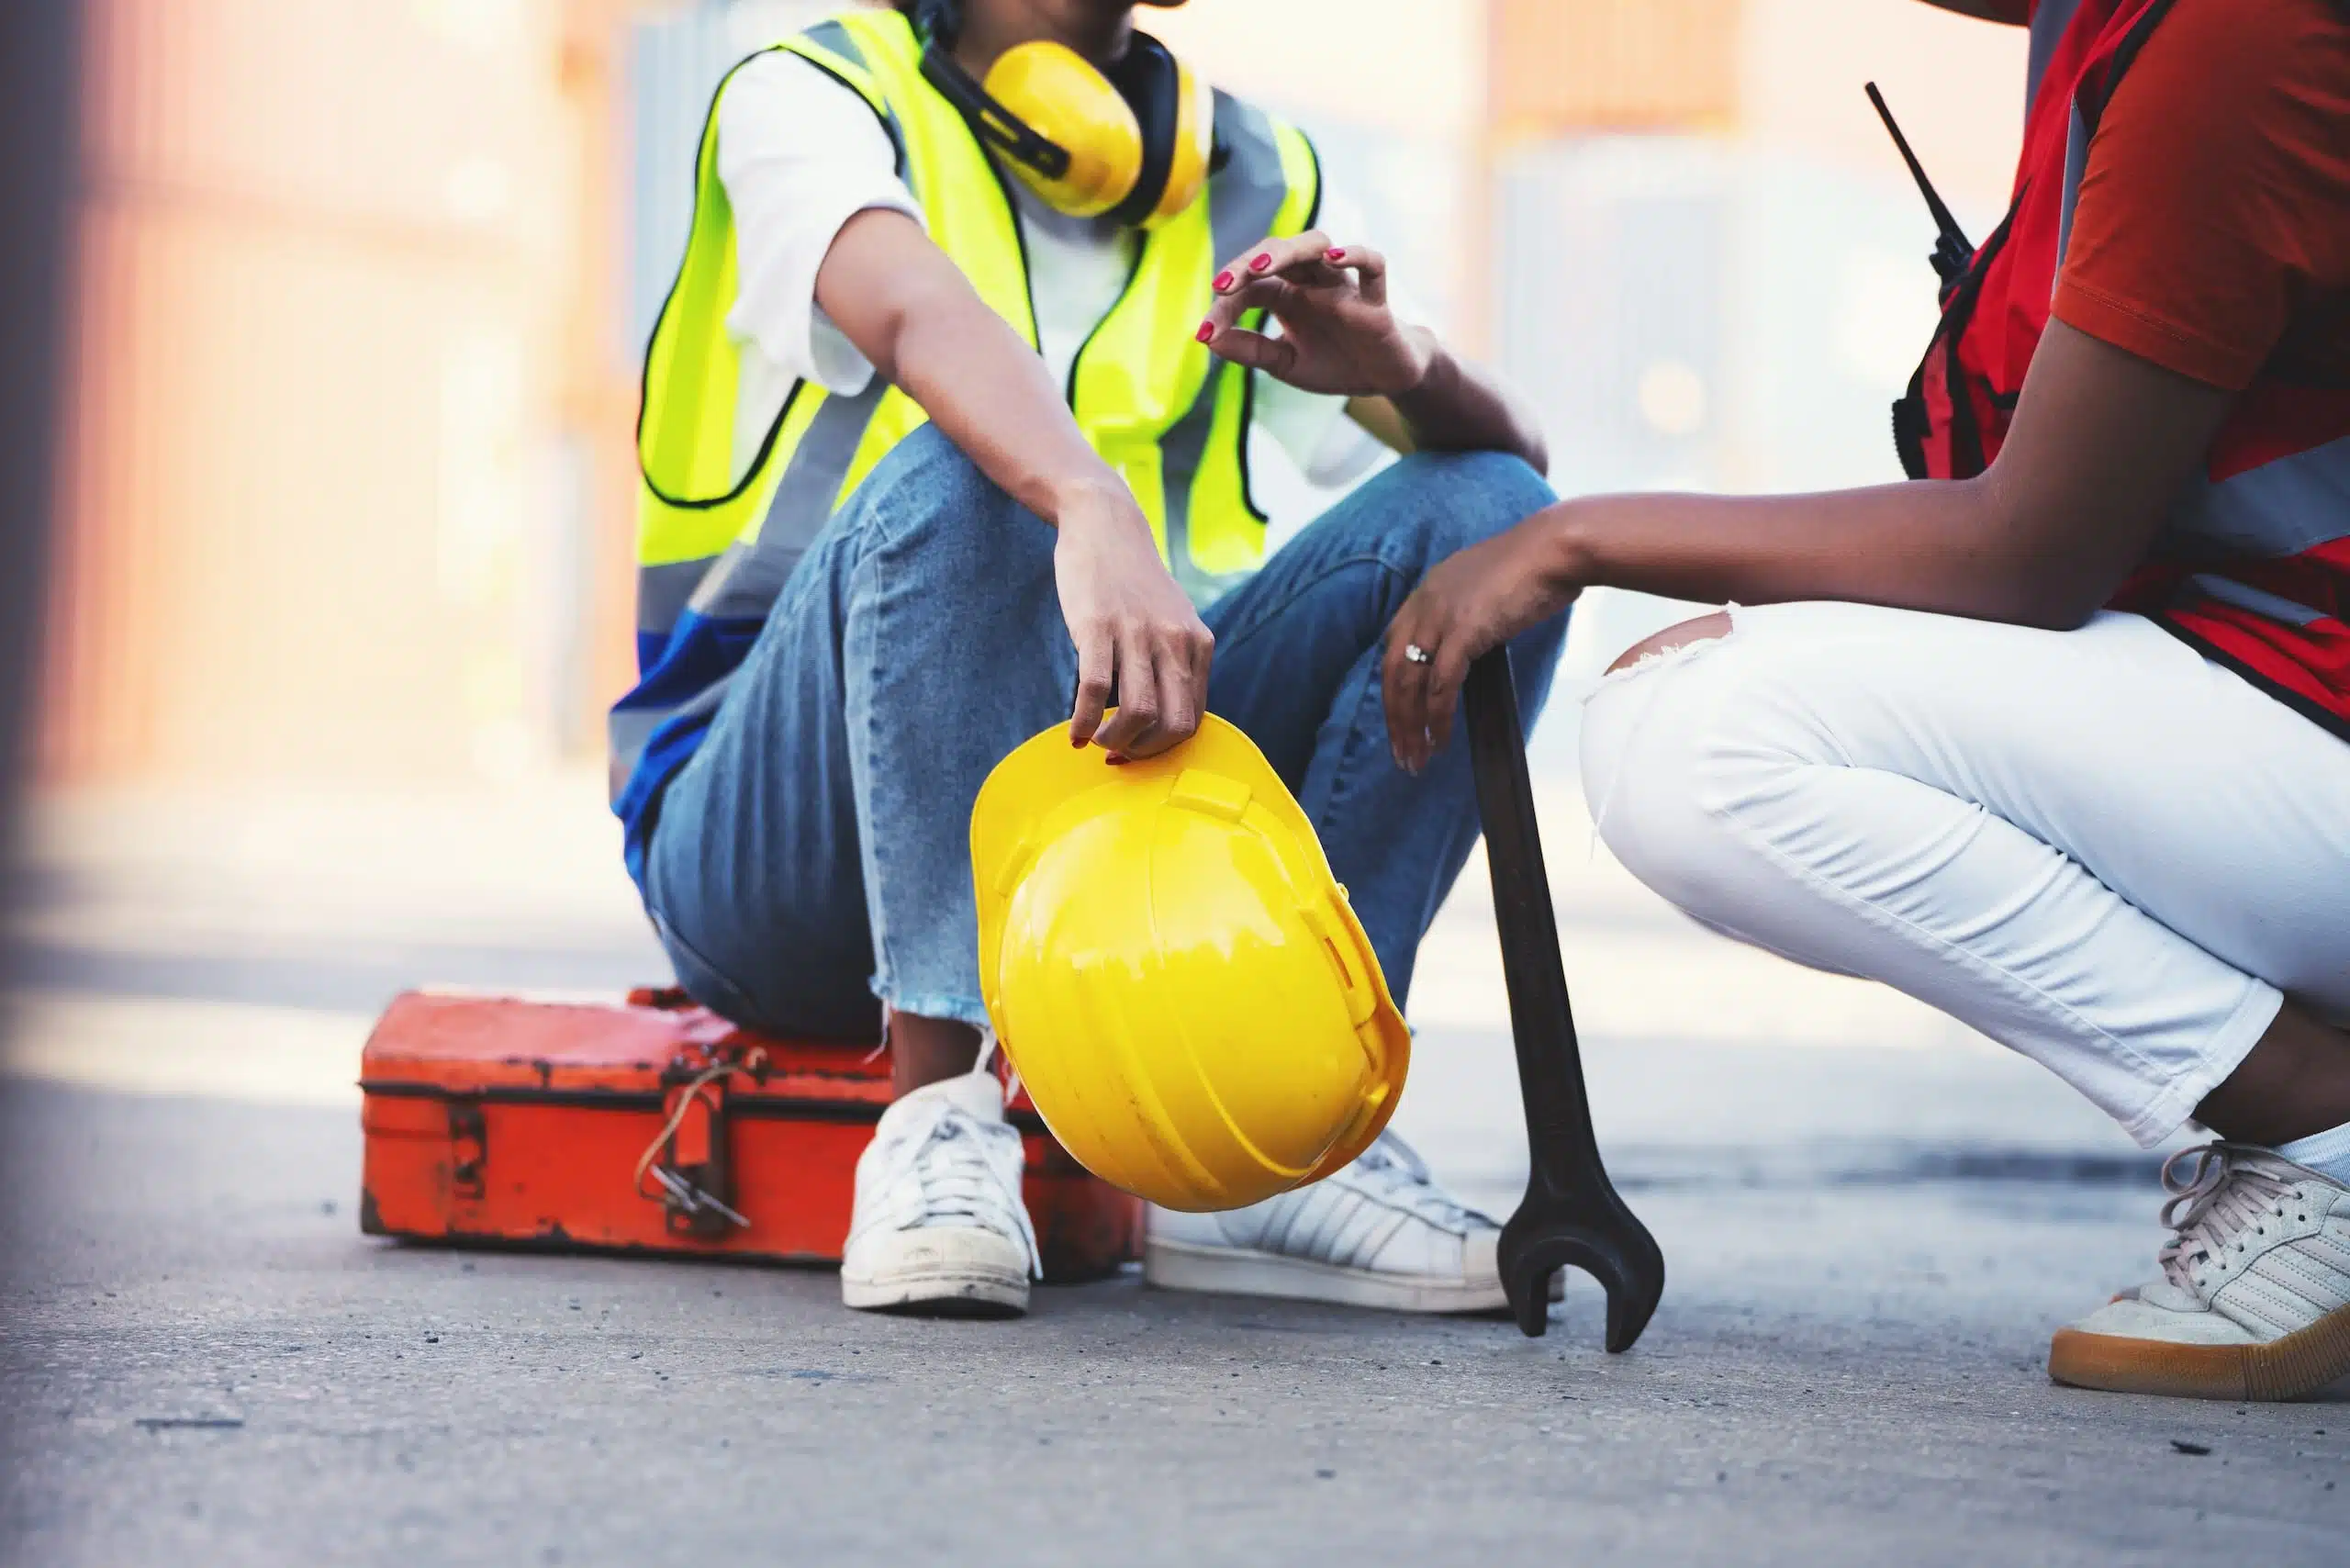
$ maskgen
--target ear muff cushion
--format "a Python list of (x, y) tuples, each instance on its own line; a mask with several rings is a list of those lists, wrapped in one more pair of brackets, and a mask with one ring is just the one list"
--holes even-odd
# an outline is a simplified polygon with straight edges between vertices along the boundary
[(1146, 229), (1179, 215), (1196, 200), (1214, 169), (1215, 106), (1214, 93), (1205, 81), (1180, 63), (1179, 112), (1167, 185), (1153, 212), (1145, 220)]
[(1134, 111), (1141, 133), (1143, 158), (1138, 176), (1129, 195), (1109, 215), (1123, 226), (1138, 227), (1156, 213), (1169, 188), (1169, 176), (1174, 162), (1185, 74), (1171, 52), (1157, 39), (1137, 30), (1132, 34), (1126, 53), (1106, 74)]
[(1023, 126), (1066, 151), (1069, 162), (1066, 174), (1056, 178), (1014, 158), (1013, 171), (1053, 207), (1076, 217), (1091, 217), (1122, 207), (1130, 200), (1146, 168), (1147, 143), (1124, 93), (1076, 53), (1055, 42), (1038, 39), (1007, 50), (989, 71), (984, 91)]

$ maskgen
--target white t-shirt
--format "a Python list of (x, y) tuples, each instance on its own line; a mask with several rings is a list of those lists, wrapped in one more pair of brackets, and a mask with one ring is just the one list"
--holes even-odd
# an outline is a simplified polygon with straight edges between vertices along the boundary
[[(724, 95), (719, 116), (718, 167), (733, 210), (738, 251), (738, 296), (726, 324), (744, 351), (734, 446), (738, 472), (752, 460), (795, 380), (809, 379), (836, 395), (854, 396), (869, 385), (873, 367), (826, 317), (814, 298), (818, 271), (841, 228), (861, 210), (892, 207), (922, 222), (921, 207), (895, 171), (894, 147), (868, 106), (856, 93), (793, 52), (777, 50), (744, 64)], [(1072, 218), (1051, 209), (1016, 179), (1008, 179), (1023, 230), (1041, 352), (1057, 380), (1065, 385), (1073, 358), (1125, 291), (1139, 235), (1102, 220)], [(1315, 486), (1343, 486), (1375, 466), (1386, 449), (1345, 415), (1345, 398), (1303, 392), (1259, 371), (1253, 404), (1257, 428), (1275, 440)], [(1351, 240), (1361, 236), (1325, 196), (1323, 229)]]

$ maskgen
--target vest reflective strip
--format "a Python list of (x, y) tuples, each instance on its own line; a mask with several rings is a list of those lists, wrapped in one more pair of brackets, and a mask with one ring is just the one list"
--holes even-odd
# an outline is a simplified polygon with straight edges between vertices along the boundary
[(2029, 28), (2029, 50), (2025, 103), (2027, 114), (2036, 96), (2059, 42), (2069, 28), (2082, 0), (2041, 0), (2031, 18)]
[(2322, 611), (2275, 594), (2214, 574), (2197, 574), (2185, 579), (2185, 584), (2209, 598), (2288, 625), (2305, 628), (2329, 617)]
[(2173, 514), (2171, 532), (2224, 544), (2249, 554), (2270, 557), (2295, 556), (2350, 534), (2350, 435), (2240, 472), (2215, 485), (2204, 479), (2184, 496)]
[(857, 397), (827, 398), (795, 447), (755, 536), (729, 546), (691, 595), (690, 609), (709, 620), (762, 618), (832, 513), (872, 416), (888, 388), (877, 382)]
[[(1217, 95), (1217, 120), (1232, 120), (1232, 133), (1224, 138), (1233, 152), (1225, 172), (1241, 189), (1237, 200), (1209, 200), (1215, 263), (1237, 255), (1243, 247), (1274, 232), (1290, 191), (1273, 128), (1260, 111)], [(1191, 521), (1194, 492), (1215, 418), (1217, 402), (1234, 368), (1218, 363), (1204, 379), (1192, 405), (1161, 441), (1165, 502), (1164, 535), (1167, 556), (1178, 579), (1196, 603), (1203, 605), (1232, 587), (1241, 574), (1213, 574), (1200, 569), (1192, 555)]]
[[(1252, 418), (1256, 378), (1237, 365), (1225, 364), (1216, 372), (1222, 380), (1199, 473), (1192, 487), (1189, 553), (1193, 566), (1208, 573), (1229, 576), (1254, 570), (1263, 560), (1266, 520), (1250, 495), (1248, 438)], [(1272, 229), (1274, 235), (1292, 236), (1313, 227), (1320, 206), (1320, 172), (1311, 143), (1292, 128), (1274, 126), (1274, 138), (1288, 190)], [(1251, 325), (1262, 324), (1260, 313), (1243, 318)]]
[(846, 27), (839, 19), (826, 19), (805, 28), (802, 36), (821, 48), (862, 68), (867, 67), (867, 57)]
[(667, 709), (614, 708), (607, 722), (609, 753), (608, 785), (610, 798), (616, 801), (626, 789), (636, 764), (655, 730), (673, 720), (714, 713), (731, 685), (732, 672), (700, 689), (684, 702)]
[(671, 631), (719, 556), (705, 556), (688, 560), (640, 566), (637, 583), (637, 629), (641, 633), (665, 634)]
[(2055, 252), (2056, 264), (2051, 278), (2051, 299), (2062, 276), (2062, 265), (2068, 248), (2069, 236), (2091, 135), (2085, 118), (2076, 104), (2068, 110), (2067, 132)]

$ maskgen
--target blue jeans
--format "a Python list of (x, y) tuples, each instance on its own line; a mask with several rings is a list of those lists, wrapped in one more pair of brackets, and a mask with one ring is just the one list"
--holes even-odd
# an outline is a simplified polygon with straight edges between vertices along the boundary
[[(924, 427), (892, 452), (820, 533), (779, 598), (698, 751), (663, 794), (643, 877), (649, 912), (687, 991), (737, 1023), (804, 1036), (875, 1038), (881, 1001), (898, 1011), (984, 1026), (968, 836), (970, 807), (994, 764), (1035, 733), (1068, 720), (1076, 658), (1058, 602), (1051, 528), (1009, 498), (934, 428)], [(1418, 943), (1480, 833), (1465, 745), (1455, 744), (1418, 778), (1398, 769), (1387, 746), (1379, 677), (1384, 627), (1431, 565), (1550, 504), (1552, 492), (1523, 462), (1500, 454), (1418, 455), (1396, 464), (1333, 508), (1203, 614), (1216, 640), (1208, 706), (1252, 736), (1300, 800), (1367, 930), (1399, 1003), (1407, 993)], [(1513, 644), (1528, 724), (1541, 710), (1566, 628), (1563, 614)]]

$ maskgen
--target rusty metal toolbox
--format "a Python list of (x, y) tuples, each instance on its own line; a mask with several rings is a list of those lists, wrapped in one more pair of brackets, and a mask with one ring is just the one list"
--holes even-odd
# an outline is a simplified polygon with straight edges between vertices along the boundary
[[(849, 1227), (855, 1165), (890, 1096), (888, 1060), (867, 1044), (772, 1038), (740, 1030), (673, 991), (639, 991), (610, 1001), (553, 1000), (423, 991), (397, 997), (375, 1027), (363, 1053), (363, 1231), (419, 1241), (613, 1250), (800, 1262), (837, 1262)], [(1048, 1280), (1099, 1278), (1140, 1255), (1141, 1204), (1088, 1174), (1054, 1141), (1023, 1095), (1010, 1111), (1026, 1143), (1025, 1193)]]

